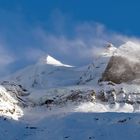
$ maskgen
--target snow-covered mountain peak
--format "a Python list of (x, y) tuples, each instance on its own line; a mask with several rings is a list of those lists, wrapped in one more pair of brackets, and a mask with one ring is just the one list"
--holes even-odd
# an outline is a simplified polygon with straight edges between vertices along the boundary
[(123, 46), (132, 46), (133, 47), (138, 46), (138, 44), (132, 41), (128, 41), (124, 43)]
[(112, 44), (110, 43), (106, 45), (105, 50), (104, 49), (101, 55), (108, 57), (114, 55), (128, 57), (128, 55), (130, 59), (130, 56), (136, 58), (138, 58), (140, 51), (140, 44), (136, 43), (137, 42), (128, 41), (118, 47), (117, 48)]
[(111, 50), (115, 48), (113, 44), (112, 43), (108, 43), (106, 47), (108, 50)]
[(137, 43), (131, 42), (133, 41), (129, 41), (125, 43), (120, 46), (117, 50), (115, 54), (116, 55), (118, 56), (122, 56), (132, 61), (138, 61), (139, 63), (140, 58), (139, 53), (140, 55), (140, 45)]
[(113, 55), (116, 51), (117, 49), (113, 44), (109, 43), (110, 44), (107, 44), (105, 48), (102, 52), (101, 55), (104, 56), (109, 57)]
[(59, 66), (72, 67), (69, 65), (63, 64), (63, 63), (53, 57), (49, 55), (46, 56), (41, 58), (39, 62), (42, 64), (46, 64), (50, 65)]
[(140, 50), (140, 44), (130, 41), (127, 41), (127, 42), (123, 44), (118, 48), (122, 50), (123, 49), (130, 51), (135, 51)]
[(49, 55), (47, 55), (45, 59), (45, 63), (48, 64), (57, 65), (61, 66), (59, 65), (63, 65), (60, 61), (56, 59)]

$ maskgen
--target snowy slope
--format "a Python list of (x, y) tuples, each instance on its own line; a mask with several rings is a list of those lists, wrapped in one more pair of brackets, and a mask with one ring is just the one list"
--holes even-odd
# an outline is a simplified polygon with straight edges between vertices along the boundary
[(71, 85), (75, 85), (77, 82), (79, 77), (83, 71), (81, 69), (79, 70), (78, 68), (70, 66), (70, 65), (63, 64), (59, 61), (50, 56), (46, 56), (48, 57), (44, 59), (44, 57), (40, 59), (38, 63), (34, 65), (27, 67), (20, 71), (19, 71), (13, 75), (8, 77), (7, 79), (9, 80), (9, 79), (13, 81), (21, 84), (26, 88), (33, 88), (40, 89), (56, 87)]
[[(126, 140), (124, 139), (131, 140), (133, 139), (138, 140), (140, 136), (139, 130), (140, 128), (139, 122), (140, 120), (138, 114), (128, 114), (120, 113), (122, 114), (112, 113), (100, 113), (102, 114), (94, 113), (73, 113), (68, 115), (57, 117), (59, 116), (53, 116), (55, 117), (48, 118), (36, 124), (37, 129), (32, 131), (31, 135), (26, 138), (28, 140), (37, 139), (46, 140), (95, 140), (93, 139), (102, 140)], [(43, 128), (42, 131), (39, 129)]]
[(139, 114), (125, 113), (71, 113), (71, 114), (55, 116), (48, 117), (39, 121), (28, 123), (21, 121), (4, 120), (3, 118), (0, 118), (0, 125), (1, 123), (0, 132), (0, 137), (1, 139), (14, 140), (66, 140), (95, 140), (93, 139), (102, 140), (133, 140), (131, 139), (139, 140), (140, 135), (139, 131), (140, 127), (140, 121)]

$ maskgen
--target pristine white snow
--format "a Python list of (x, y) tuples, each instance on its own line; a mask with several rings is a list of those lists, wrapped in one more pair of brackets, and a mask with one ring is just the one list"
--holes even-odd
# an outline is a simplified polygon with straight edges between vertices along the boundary
[(42, 57), (39, 62), (40, 63), (42, 63), (56, 66), (61, 66), (68, 67), (72, 67), (72, 66), (64, 64), (58, 60), (57, 60), (51, 56), (49, 55), (45, 56), (47, 57)]

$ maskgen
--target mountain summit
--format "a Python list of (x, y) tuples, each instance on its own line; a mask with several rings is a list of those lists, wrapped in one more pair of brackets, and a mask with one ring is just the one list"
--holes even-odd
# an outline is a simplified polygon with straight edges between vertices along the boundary
[(71, 67), (72, 67), (72, 66), (64, 64), (58, 60), (53, 57), (49, 55), (46, 56), (41, 58), (39, 62), (45, 64), (57, 66)]
[(61, 65), (65, 65), (63, 64), (59, 61), (52, 57), (53, 56), (48, 55), (46, 58), (46, 62), (47, 64), (56, 65), (60, 66)]

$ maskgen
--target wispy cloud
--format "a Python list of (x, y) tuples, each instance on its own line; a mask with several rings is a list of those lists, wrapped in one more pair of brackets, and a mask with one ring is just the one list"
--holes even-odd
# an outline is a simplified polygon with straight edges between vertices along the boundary
[(5, 66), (6, 66), (11, 63), (15, 61), (15, 57), (11, 54), (13, 53), (10, 53), (8, 49), (5, 49), (7, 48), (2, 45), (0, 45), (0, 66), (4, 67)]
[(14, 62), (16, 58), (13, 54), (12, 56), (12, 54), (4, 45), (0, 45), (0, 77), (1, 77), (5, 75), (10, 73), (11, 72), (9, 68), (7, 67)]
[(105, 28), (105, 26), (99, 23), (89, 22), (84, 22), (86, 23), (81, 23), (72, 28), (73, 32), (73, 35), (71, 36), (66, 35), (68, 34), (62, 34), (58, 35), (51, 33), (47, 33), (43, 28), (39, 28), (36, 33), (36, 34), (41, 42), (44, 50), (48, 53), (59, 58), (66, 63), (68, 63), (74, 65), (82, 65), (90, 63), (92, 60), (94, 55), (97, 54), (97, 50), (101, 50), (104, 47), (109, 43), (113, 43), (114, 45), (118, 46), (128, 40), (132, 39), (132, 38), (109, 30)]
[[(68, 64), (75, 65), (84, 65), (89, 63), (93, 61), (93, 56), (107, 44), (111, 42), (112, 43), (117, 46), (129, 40), (140, 42), (138, 38), (126, 36), (106, 28), (103, 24), (92, 21), (82, 22), (76, 21), (67, 15), (63, 14), (59, 10), (55, 10), (47, 21), (48, 22), (41, 23), (39, 22), (35, 24), (28, 22), (25, 17), (21, 14), (14, 13), (7, 11), (0, 11), (0, 15), (2, 23), (0, 23), (0, 27), (1, 31), (0, 36), (0, 51), (1, 58), (0, 59), (0, 64), (1, 68), (0, 72), (6, 70), (7, 66), (13, 64), (12, 67), (15, 65), (15, 71), (20, 62), (20, 65), (25, 64), (29, 62), (34, 64), (40, 57), (44, 55), (49, 54), (59, 59), (63, 62)], [(12, 21), (12, 23), (8, 23), (7, 21)], [(3, 44), (4, 41), (4, 46)]]

